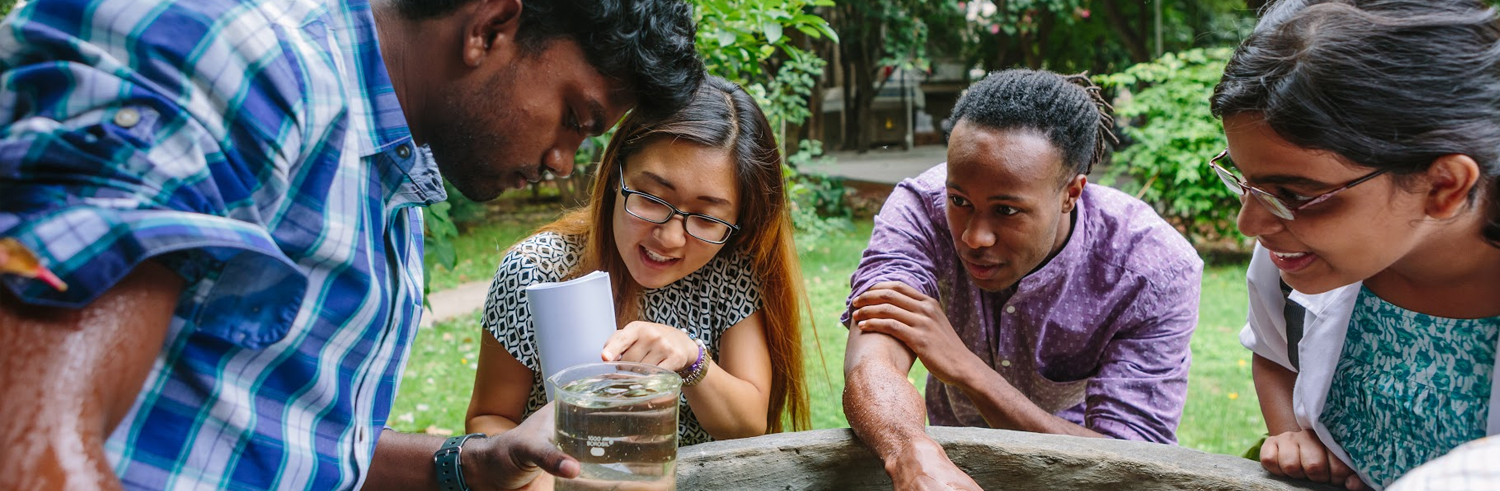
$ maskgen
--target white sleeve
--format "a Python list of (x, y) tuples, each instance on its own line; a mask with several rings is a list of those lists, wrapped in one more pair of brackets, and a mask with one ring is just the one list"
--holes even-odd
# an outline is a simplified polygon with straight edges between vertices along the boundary
[(1247, 323), (1240, 333), (1241, 344), (1255, 353), (1295, 372), (1296, 368), (1292, 367), (1288, 355), (1288, 347), (1283, 310), (1286, 300), (1281, 292), (1279, 271), (1270, 260), (1267, 250), (1256, 244), (1247, 273), (1247, 292), (1249, 297)]

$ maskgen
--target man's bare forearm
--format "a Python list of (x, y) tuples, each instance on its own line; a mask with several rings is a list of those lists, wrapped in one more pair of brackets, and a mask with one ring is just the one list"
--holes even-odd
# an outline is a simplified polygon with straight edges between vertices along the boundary
[(844, 396), (844, 409), (853, 430), (881, 459), (897, 490), (929, 489), (933, 486), (941, 486), (945, 489), (978, 490), (979, 486), (963, 471), (951, 462), (943, 448), (926, 434), (925, 406), (921, 397), (906, 377), (915, 360), (914, 354), (894, 338), (884, 334), (864, 333), (857, 327), (852, 329), (845, 362), (846, 385)]
[[(521, 488), (539, 477), (547, 478), (543, 473), (570, 478), (578, 475), (580, 468), (576, 461), (559, 450), (547, 437), (553, 432), (553, 407), (548, 405), (514, 428), (501, 434), (483, 438), (471, 438), (463, 444), (460, 454), (460, 470), (469, 488), (478, 491)], [(365, 489), (386, 489), (409, 491), (438, 488), (433, 456), (442, 445), (445, 438), (426, 435), (407, 434), (386, 429), (378, 443)]]
[(866, 359), (853, 364), (847, 376), (843, 399), (844, 411), (853, 432), (881, 458), (889, 462), (903, 450), (910, 448), (914, 441), (929, 441), (925, 429), (926, 412), (923, 399), (904, 374), (893, 365), (877, 359)]
[[(380, 490), (384, 489), (408, 491), (438, 489), (438, 485), (433, 457), (444, 441), (444, 437), (420, 434), (411, 434), (388, 430), (384, 430), (379, 440), (370, 468), (370, 472), (362, 489), (369, 490)], [(465, 468), (466, 472), (473, 468)]]

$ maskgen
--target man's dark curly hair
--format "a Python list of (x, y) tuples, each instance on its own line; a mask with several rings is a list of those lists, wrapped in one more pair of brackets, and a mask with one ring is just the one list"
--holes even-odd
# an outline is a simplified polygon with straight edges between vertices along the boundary
[(1065, 76), (1050, 72), (1020, 69), (991, 72), (986, 78), (969, 87), (957, 103), (950, 118), (943, 122), (944, 133), (951, 134), (953, 127), (963, 120), (994, 130), (1024, 129), (1040, 132), (1062, 153), (1065, 167), (1064, 178), (1068, 179), (1078, 174), (1087, 174), (1108, 152), (1107, 142), (1118, 143), (1112, 129), (1114, 123), (1110, 113), (1112, 109), (1101, 96), (1098, 88), (1084, 74)]
[[(566, 39), (576, 42), (590, 64), (606, 77), (620, 81), (637, 99), (636, 111), (651, 115), (667, 115), (686, 105), (703, 80), (704, 67), (694, 48), (695, 28), (692, 18), (692, 7), (683, 0), (523, 0), (517, 41), (524, 53), (538, 53), (554, 41)], [(446, 15), (475, 0), (393, 0), (398, 12), (407, 19), (420, 20)]]

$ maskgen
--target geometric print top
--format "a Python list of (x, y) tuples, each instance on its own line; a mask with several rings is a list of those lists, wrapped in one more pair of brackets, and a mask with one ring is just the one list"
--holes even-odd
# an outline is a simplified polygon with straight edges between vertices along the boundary
[(1500, 332), (1500, 316), (1482, 319), (1448, 319), (1410, 311), (1385, 301), (1361, 286), (1344, 345), (1321, 418), (1332, 436), (1353, 460), (1353, 466), (1375, 489), (1382, 489), (1412, 469), (1441, 456), (1463, 443), (1486, 436), (1496, 342)]
[[(531, 415), (547, 402), (542, 378), (531, 313), (524, 288), (539, 283), (561, 281), (579, 261), (582, 248), (581, 237), (545, 232), (530, 237), (510, 249), (501, 261), (489, 290), (484, 312), (483, 325), (511, 355), (533, 372), (532, 385), (523, 417)], [(761, 308), (760, 283), (754, 278), (749, 257), (739, 251), (725, 249), (700, 269), (662, 288), (643, 290), (643, 320), (687, 330), (690, 336), (704, 341), (708, 348), (708, 355), (717, 361), (722, 333)], [(679, 446), (686, 446), (713, 441), (712, 437), (701, 427), (688, 404), (686, 395), (679, 398)]]
[(445, 199), (436, 165), (413, 142), (380, 53), (373, 16), (365, 0), (31, 0), (0, 23), (0, 235), (21, 241), (70, 286), (64, 293), (16, 276), (3, 277), (4, 286), (26, 303), (76, 309), (87, 305), (145, 260), (164, 265), (186, 280), (162, 345), (132, 406), (103, 446), (112, 470), (126, 489), (357, 489), (367, 472), (421, 314), (423, 229), (419, 207)]

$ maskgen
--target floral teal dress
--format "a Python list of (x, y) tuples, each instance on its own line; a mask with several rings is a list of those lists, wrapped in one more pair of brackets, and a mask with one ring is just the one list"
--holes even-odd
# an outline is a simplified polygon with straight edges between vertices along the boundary
[(1410, 311), (1388, 303), (1363, 286), (1356, 302), (1341, 355), (1321, 417), (1331, 435), (1348, 454), (1353, 465), (1380, 490), (1410, 470), (1466, 442), (1486, 436), (1497, 337), (1500, 333), (1500, 317), (1477, 319), (1448, 319)]

